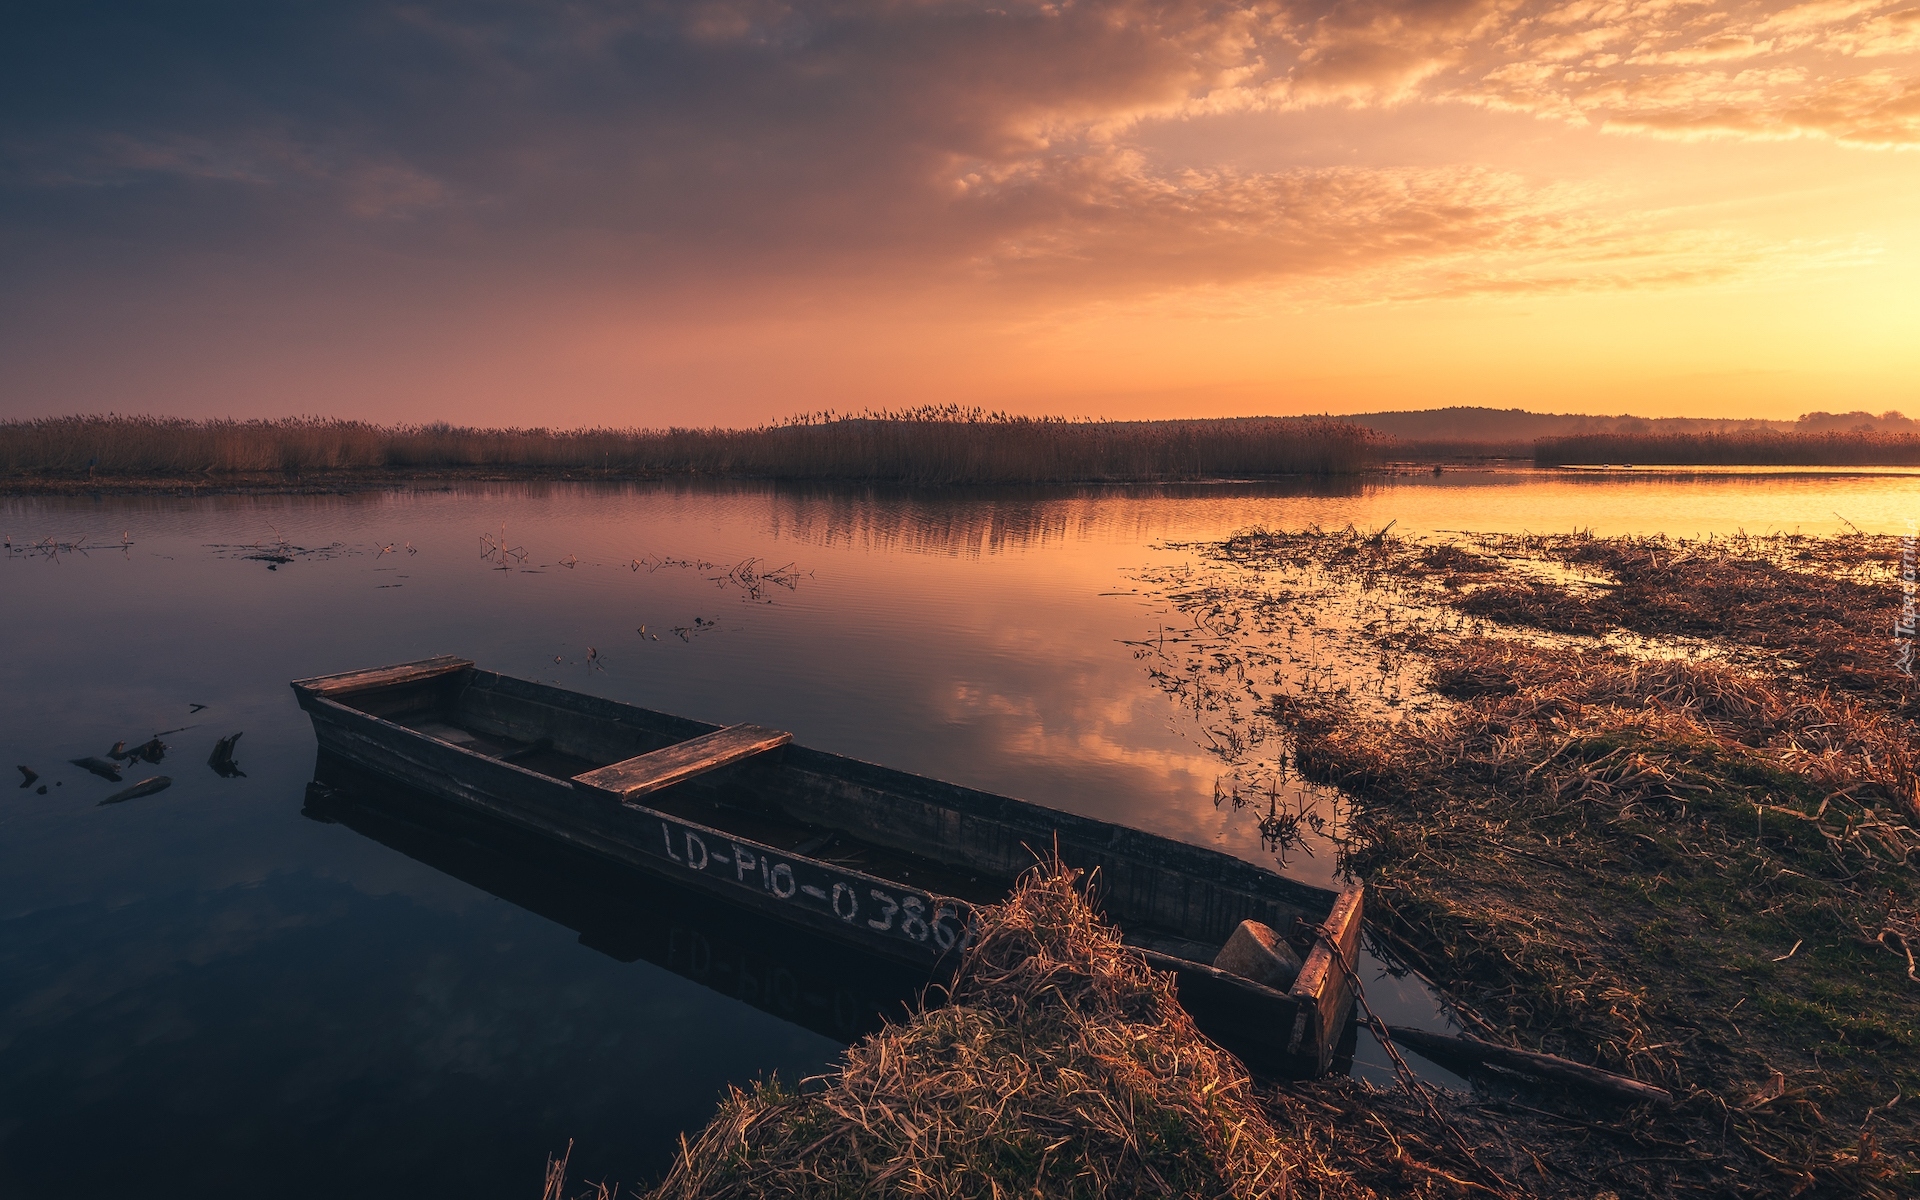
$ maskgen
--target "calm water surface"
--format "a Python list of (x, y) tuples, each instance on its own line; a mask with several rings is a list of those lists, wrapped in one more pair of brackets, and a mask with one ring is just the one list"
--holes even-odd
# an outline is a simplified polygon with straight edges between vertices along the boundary
[[(103, 1190), (205, 1197), (271, 1189), (289, 1194), (535, 1196), (545, 1157), (575, 1139), (575, 1177), (647, 1181), (729, 1084), (818, 1073), (912, 983), (867, 976), (812, 947), (603, 878), (592, 866), (390, 807), (307, 796), (314, 741), (285, 684), (292, 678), (450, 652), (499, 670), (708, 720), (784, 727), (807, 744), (1156, 831), (1271, 864), (1248, 815), (1212, 802), (1220, 766), (1187, 716), (1147, 679), (1127, 646), (1178, 616), (1132, 587), (1137, 572), (1185, 560), (1165, 544), (1218, 537), (1245, 526), (1628, 532), (1903, 531), (1920, 511), (1920, 479), (1900, 472), (1585, 476), (1455, 472), (1326, 489), (1256, 486), (889, 494), (749, 487), (505, 487), (347, 497), (0, 501), (0, 602), (8, 651), (0, 661), (0, 759), (37, 769), (48, 794), (8, 786), (0, 799), (0, 1196), (39, 1197)], [(114, 786), (66, 763), (163, 730), (170, 754), (126, 780), (166, 773), (175, 783), (161, 795), (100, 807)], [(1370, 967), (1369, 994), (1409, 1024), (1440, 1020), (1424, 991)], [(220, 778), (204, 764), (215, 738), (239, 732), (240, 778)], [(1294, 855), (1285, 869), (1324, 882), (1332, 862)]]

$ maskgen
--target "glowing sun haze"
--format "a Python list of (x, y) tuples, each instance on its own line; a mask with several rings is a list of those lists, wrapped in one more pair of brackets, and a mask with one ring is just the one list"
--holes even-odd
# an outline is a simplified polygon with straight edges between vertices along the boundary
[(1116, 417), (1348, 411), (1469, 404), (1658, 415), (1789, 416), (1811, 409), (1920, 409), (1920, 14), (1915, 0), (1718, 3), (1707, 0), (1325, 0), (1296, 4), (876, 0), (395, 4), (333, 0), (301, 4), (62, 4), (22, 10), (0, 48), (0, 417), (100, 410), (243, 416), (297, 413), (484, 423), (661, 425), (751, 422), (804, 410), (942, 402)]

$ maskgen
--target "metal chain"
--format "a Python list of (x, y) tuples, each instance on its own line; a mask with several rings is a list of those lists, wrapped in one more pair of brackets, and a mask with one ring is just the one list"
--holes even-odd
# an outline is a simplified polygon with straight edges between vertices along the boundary
[(1467, 1139), (1442, 1115), (1432, 1098), (1431, 1089), (1417, 1078), (1396, 1047), (1385, 1023), (1375, 1014), (1366, 998), (1360, 978), (1326, 925), (1322, 923), (1314, 927), (1315, 936), (1326, 946), (1345, 977), (1365, 1017), (1366, 1023), (1387, 1055), (1399, 1082), (1406, 1091), (1419, 1098), (1431, 1119), (1451, 1136), (1469, 1163), (1485, 1177), (1494, 1181), (1509, 1194), (1517, 1193), (1515, 1186), (1479, 1161)]

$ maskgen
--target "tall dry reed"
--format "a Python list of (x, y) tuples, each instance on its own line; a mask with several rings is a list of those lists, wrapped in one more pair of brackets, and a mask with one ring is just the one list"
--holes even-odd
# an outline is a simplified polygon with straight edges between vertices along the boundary
[(1360, 472), (1374, 461), (1377, 438), (1364, 428), (1337, 421), (1269, 419), (1142, 422), (1073, 422), (947, 408), (845, 417), (830, 414), (748, 429), (481, 429), (440, 424), (393, 426), (326, 418), (236, 421), (109, 416), (77, 416), (0, 423), (0, 471), (167, 476), (423, 469), (580, 469), (650, 475), (697, 475), (936, 484), (1159, 480), (1296, 474), (1329, 475)]

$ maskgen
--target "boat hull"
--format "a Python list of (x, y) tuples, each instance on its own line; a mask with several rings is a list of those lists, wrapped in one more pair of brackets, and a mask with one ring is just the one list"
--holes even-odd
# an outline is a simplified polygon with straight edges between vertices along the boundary
[(393, 782), (453, 802), (737, 905), (887, 957), (931, 968), (970, 940), (972, 907), (963, 901), (902, 887), (893, 881), (842, 869), (637, 804), (624, 802), (452, 745), (324, 699), (309, 709), (322, 752)]
[[(1332, 956), (1354, 959), (1362, 923), (1360, 888), (1337, 892), (1305, 885), (1235, 858), (1139, 831), (790, 744), (635, 802), (416, 730), (423, 714), (442, 714), (507, 745), (562, 748), (578, 762), (600, 767), (717, 731), (719, 727), (475, 669), (460, 659), (433, 662), (294, 683), (296, 694), (313, 721), (324, 764), (362, 772), (639, 870), (720, 902), (937, 974), (951, 967), (972, 935), (974, 903), (996, 900), (1022, 871), (1051, 855), (1088, 874), (1095, 903), (1156, 966), (1176, 973), (1183, 1002), (1201, 1027), (1258, 1070), (1295, 1077), (1327, 1071), (1351, 1016), (1349, 977)], [(771, 839), (745, 835), (744, 823), (688, 814), (742, 812), (741, 796), (758, 809), (807, 825), (852, 830), (897, 852), (943, 863), (959, 886), (943, 888), (827, 862)], [(1301, 975), (1287, 991), (1270, 989), (1205, 965), (1238, 923), (1251, 918), (1311, 943)], [(328, 681), (376, 675), (382, 682), (350, 690)]]

